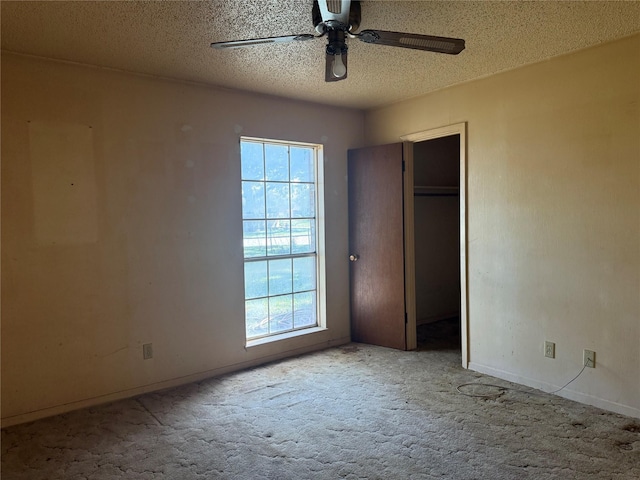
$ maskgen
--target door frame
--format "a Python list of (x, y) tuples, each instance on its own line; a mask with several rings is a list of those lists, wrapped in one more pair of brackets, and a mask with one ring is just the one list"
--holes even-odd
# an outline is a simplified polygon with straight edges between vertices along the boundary
[(459, 214), (460, 228), (460, 311), (461, 332), (462, 368), (468, 368), (469, 362), (468, 288), (468, 261), (467, 226), (467, 147), (466, 134), (467, 126), (465, 122), (450, 125), (404, 135), (400, 137), (403, 143), (405, 165), (404, 186), (404, 216), (405, 238), (405, 300), (407, 316), (406, 331), (407, 350), (417, 349), (416, 291), (415, 286), (414, 198), (414, 168), (413, 143), (454, 135), (460, 135), (460, 173), (459, 200), (460, 210)]

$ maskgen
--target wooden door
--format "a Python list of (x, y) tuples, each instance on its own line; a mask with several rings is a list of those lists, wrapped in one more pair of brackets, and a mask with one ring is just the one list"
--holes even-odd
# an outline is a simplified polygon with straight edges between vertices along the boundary
[(351, 330), (353, 341), (406, 350), (405, 313), (404, 234), (403, 201), (403, 145), (399, 143), (349, 151), (348, 163), (349, 215)]

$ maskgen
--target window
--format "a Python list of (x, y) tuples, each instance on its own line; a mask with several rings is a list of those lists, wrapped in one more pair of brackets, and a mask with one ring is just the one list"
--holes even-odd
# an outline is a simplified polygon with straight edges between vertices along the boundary
[(321, 326), (322, 322), (321, 308), (324, 296), (320, 279), (324, 277), (321, 250), (322, 227), (317, 220), (322, 207), (319, 177), (321, 156), (321, 145), (293, 143), (242, 137), (241, 142), (241, 160), (246, 338), (250, 340)]

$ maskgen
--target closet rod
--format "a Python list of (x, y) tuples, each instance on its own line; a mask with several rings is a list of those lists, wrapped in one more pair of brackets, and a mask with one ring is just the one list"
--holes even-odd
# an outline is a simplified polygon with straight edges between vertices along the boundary
[(457, 193), (414, 193), (415, 198), (416, 197), (457, 197), (460, 195)]
[(459, 196), (459, 188), (456, 186), (414, 186), (414, 196)]

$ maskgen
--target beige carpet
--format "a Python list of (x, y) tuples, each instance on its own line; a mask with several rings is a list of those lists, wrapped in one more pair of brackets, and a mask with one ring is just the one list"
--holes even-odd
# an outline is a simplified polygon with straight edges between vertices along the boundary
[[(357, 344), (353, 344), (154, 394), (8, 428), (2, 431), (2, 480), (109, 479), (312, 479), (640, 479), (640, 421), (521, 387), (461, 369), (459, 352), (452, 344), (437, 339), (414, 353)], [(492, 383), (515, 387), (491, 398), (463, 396), (455, 387), (467, 382)], [(465, 387), (462, 391), (494, 394), (501, 390), (482, 387)]]

